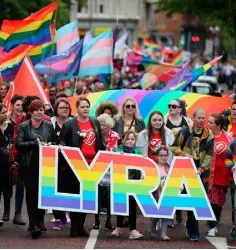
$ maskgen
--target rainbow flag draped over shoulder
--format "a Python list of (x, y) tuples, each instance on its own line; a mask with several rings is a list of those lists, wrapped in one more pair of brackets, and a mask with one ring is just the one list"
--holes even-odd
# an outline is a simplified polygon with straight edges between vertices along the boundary
[(4, 20), (2, 24), (0, 35), (0, 45), (4, 47), (4, 50), (8, 51), (20, 44), (36, 45), (40, 45), (45, 43), (51, 41), (50, 23), (54, 12), (57, 6), (58, 2), (57, 1), (36, 12), (23, 20)]

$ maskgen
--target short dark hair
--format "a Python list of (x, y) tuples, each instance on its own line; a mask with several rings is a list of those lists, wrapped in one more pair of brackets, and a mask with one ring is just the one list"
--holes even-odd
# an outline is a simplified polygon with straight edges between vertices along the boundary
[(23, 102), (22, 108), (23, 106), (23, 112), (28, 113), (29, 109), (29, 107), (32, 101), (35, 100), (39, 100), (41, 99), (37, 96), (26, 96)]
[(11, 99), (11, 104), (14, 105), (17, 101), (21, 100), (23, 102), (24, 101), (24, 97), (19, 95), (14, 95)]
[(56, 98), (56, 100), (60, 98), (67, 98), (69, 97), (65, 94), (67, 93), (61, 92), (59, 92), (56, 96), (55, 100)]
[(44, 105), (42, 101), (38, 99), (34, 100), (33, 100), (30, 105), (29, 108), (30, 113), (34, 113), (32, 112), (37, 111), (42, 108), (44, 109)]
[(90, 101), (85, 97), (80, 97), (76, 102), (76, 108), (79, 106), (82, 101), (86, 101), (89, 105), (90, 106), (91, 106)]
[(58, 107), (60, 104), (61, 103), (63, 102), (64, 103), (67, 105), (68, 105), (69, 109), (69, 116), (71, 116), (71, 112), (72, 112), (70, 105), (68, 101), (64, 99), (61, 99), (57, 100), (54, 106), (54, 115), (57, 116), (58, 116), (58, 111), (57, 113)]
[(223, 129), (225, 123), (224, 116), (220, 114), (211, 114), (210, 116), (214, 118), (215, 119), (215, 123), (218, 127), (220, 124), (220, 129)]

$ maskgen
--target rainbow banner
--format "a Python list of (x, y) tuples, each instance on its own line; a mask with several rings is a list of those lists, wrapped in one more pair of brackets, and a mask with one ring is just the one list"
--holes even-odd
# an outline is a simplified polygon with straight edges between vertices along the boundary
[(25, 44), (37, 46), (45, 43), (51, 41), (51, 36), (50, 25), (53, 14), (57, 6), (58, 2), (56, 1), (26, 18), (23, 20), (3, 20), (3, 21), (0, 33), (0, 43), (4, 48), (7, 52), (20, 44)]
[[(155, 162), (148, 158), (140, 155), (115, 153), (113, 152), (99, 151), (89, 167), (80, 149), (70, 147), (56, 146), (40, 146), (39, 195), (39, 208), (51, 208), (56, 210), (94, 213), (98, 213), (98, 187), (101, 180), (105, 173), (110, 169), (111, 195), (111, 214), (120, 215), (129, 215), (128, 197), (133, 196), (136, 200), (139, 207), (145, 217), (173, 218), (175, 213), (176, 209), (187, 210), (193, 211), (197, 220), (216, 220), (199, 175), (192, 159), (184, 157), (175, 157), (173, 161), (157, 205), (152, 193), (159, 188), (160, 182), (160, 172)], [(57, 188), (58, 156), (59, 148), (63, 156), (71, 168), (80, 183), (80, 194), (58, 193)], [(141, 180), (129, 180), (128, 173), (130, 169), (134, 169), (142, 171), (144, 178)], [(188, 195), (178, 193), (184, 183)]]
[[(179, 91), (157, 90), (156, 91), (134, 90), (123, 89), (121, 90), (110, 90), (96, 93), (92, 93), (85, 95), (91, 102), (90, 116), (95, 116), (95, 112), (98, 105), (105, 100), (109, 100), (115, 102), (120, 107), (125, 100), (129, 97), (135, 99), (138, 105), (140, 113), (146, 124), (147, 124), (149, 116), (152, 111), (159, 110), (164, 115), (168, 115), (168, 109), (167, 105), (174, 99), (180, 99), (185, 101), (187, 105), (186, 109), (189, 117), (192, 117), (193, 111), (197, 108), (202, 108), (206, 111), (207, 117), (213, 113), (220, 113), (231, 106), (233, 102), (233, 100), (229, 98), (224, 98), (211, 96)], [(74, 97), (69, 97), (69, 101), (72, 108), (72, 115), (76, 115), (76, 101), (80, 96), (72, 96)]]

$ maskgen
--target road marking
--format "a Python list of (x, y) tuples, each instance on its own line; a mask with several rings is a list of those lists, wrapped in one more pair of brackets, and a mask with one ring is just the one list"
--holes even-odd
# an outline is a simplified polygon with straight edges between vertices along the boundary
[(219, 237), (206, 237), (207, 240), (214, 246), (218, 249), (228, 249), (227, 242), (227, 238)]
[(96, 230), (92, 229), (90, 233), (89, 239), (88, 240), (85, 246), (85, 249), (94, 249), (95, 245), (96, 244), (99, 233), (99, 230)]

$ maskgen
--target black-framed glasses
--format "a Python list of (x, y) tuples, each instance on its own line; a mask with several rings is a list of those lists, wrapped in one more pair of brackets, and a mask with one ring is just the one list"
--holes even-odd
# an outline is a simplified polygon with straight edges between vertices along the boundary
[(128, 109), (132, 108), (133, 109), (137, 108), (136, 107), (136, 105), (132, 104), (134, 105), (127, 104), (125, 107)]
[(180, 108), (180, 107), (174, 104), (168, 104), (168, 108), (171, 109), (169, 108), (177, 109), (175, 108)]

